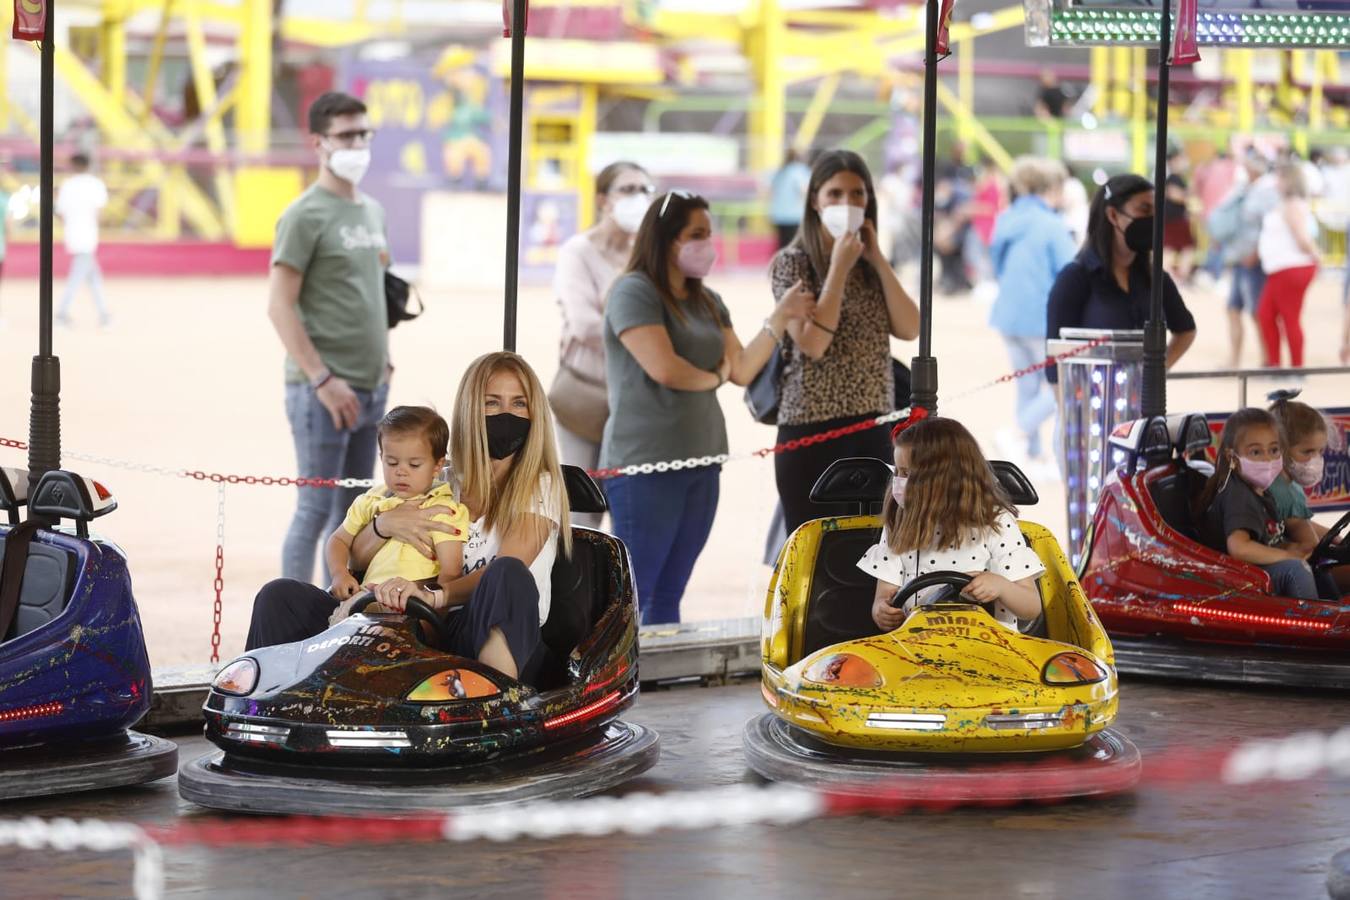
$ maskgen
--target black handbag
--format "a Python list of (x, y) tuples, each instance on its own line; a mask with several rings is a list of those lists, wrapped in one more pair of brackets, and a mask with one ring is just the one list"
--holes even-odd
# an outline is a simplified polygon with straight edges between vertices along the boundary
[(755, 421), (763, 424), (776, 425), (781, 395), (782, 377), (786, 364), (783, 347), (781, 343), (774, 348), (771, 355), (759, 373), (745, 390), (744, 401)]
[[(422, 314), (424, 307), (419, 293), (410, 283), (386, 269), (384, 276), (384, 288), (387, 311), (388, 326), (391, 330), (401, 322), (413, 320)], [(410, 299), (416, 298), (417, 310), (412, 312), (409, 308)]]
[(911, 404), (911, 390), (912, 386), (910, 369), (903, 363), (892, 357), (892, 369), (894, 381), (894, 410), (904, 410)]

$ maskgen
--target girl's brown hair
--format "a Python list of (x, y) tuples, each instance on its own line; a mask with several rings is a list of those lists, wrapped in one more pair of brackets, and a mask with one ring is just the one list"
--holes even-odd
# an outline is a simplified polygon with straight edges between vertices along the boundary
[(1259, 408), (1249, 407), (1235, 412), (1226, 421), (1220, 436), (1214, 473), (1210, 476), (1197, 500), (1193, 511), (1197, 519), (1204, 517), (1217, 496), (1226, 484), (1237, 464), (1234, 457), (1246, 431), (1254, 427), (1270, 427), (1277, 435), (1281, 433), (1277, 421), (1268, 411)]
[[(815, 206), (815, 198), (823, 186), (836, 175), (847, 172), (858, 176), (863, 182), (867, 197), (864, 218), (876, 227), (878, 216), (878, 203), (870, 172), (864, 160), (856, 152), (845, 150), (833, 150), (820, 154), (812, 168), (802, 219), (796, 235), (789, 248), (799, 248), (806, 253), (818, 278), (823, 282), (830, 265), (830, 240)], [(860, 266), (859, 268), (867, 278), (880, 280), (872, 266)]]
[(922, 420), (900, 432), (895, 441), (896, 448), (907, 447), (910, 451), (910, 472), (903, 508), (888, 493), (882, 510), (890, 548), (895, 553), (924, 549), (952, 549), (981, 531), (995, 529), (1000, 514), (1007, 512), (1015, 516), (1017, 512), (1004, 493), (976, 441), (966, 428), (953, 419), (932, 418)]
[(718, 313), (710, 295), (705, 291), (701, 279), (686, 278), (687, 299), (682, 301), (674, 296), (669, 270), (673, 246), (695, 210), (709, 210), (709, 204), (703, 197), (685, 192), (671, 192), (656, 197), (648, 209), (636, 236), (632, 254), (625, 273), (643, 273), (657, 289), (666, 308), (677, 321), (685, 322), (690, 309), (717, 321)]

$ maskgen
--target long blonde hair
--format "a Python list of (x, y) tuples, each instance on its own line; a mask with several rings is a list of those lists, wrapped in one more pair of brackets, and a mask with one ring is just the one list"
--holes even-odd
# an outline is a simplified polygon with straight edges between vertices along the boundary
[[(531, 513), (540, 495), (540, 480), (549, 475), (549, 495), (542, 498), (546, 506), (552, 502), (559, 511), (559, 525), (565, 554), (571, 555), (571, 537), (569, 507), (559, 461), (551, 413), (542, 384), (529, 364), (516, 353), (501, 351), (483, 355), (472, 362), (461, 380), (455, 401), (451, 442), (451, 460), (464, 495), (484, 504), (486, 530), (508, 534), (523, 516)], [(525, 443), (515, 455), (511, 467), (501, 485), (494, 485), (487, 438), (485, 400), (488, 384), (492, 377), (503, 371), (511, 372), (518, 378), (524, 390), (531, 424)]]

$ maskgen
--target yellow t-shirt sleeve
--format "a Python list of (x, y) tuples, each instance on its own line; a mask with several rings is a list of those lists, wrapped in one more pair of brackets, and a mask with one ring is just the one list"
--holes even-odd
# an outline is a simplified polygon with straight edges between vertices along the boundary
[(350, 535), (354, 537), (360, 533), (371, 521), (378, 512), (378, 504), (384, 498), (385, 490), (382, 486), (378, 486), (361, 495), (353, 502), (346, 515), (342, 524), (343, 529)]
[(443, 492), (435, 491), (428, 500), (422, 504), (422, 508), (433, 507), (444, 507), (446, 511), (434, 516), (435, 521), (451, 525), (458, 529), (458, 534), (451, 534), (437, 531), (432, 533), (433, 544), (439, 544), (448, 541), (467, 542), (470, 523), (467, 507), (455, 501), (451, 493), (448, 489)]

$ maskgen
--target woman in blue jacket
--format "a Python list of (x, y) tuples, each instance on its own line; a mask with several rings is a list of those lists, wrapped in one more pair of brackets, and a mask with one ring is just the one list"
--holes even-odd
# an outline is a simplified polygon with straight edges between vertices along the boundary
[[(1059, 272), (1074, 257), (1075, 249), (1070, 232), (1057, 210), (1068, 173), (1060, 162), (1032, 157), (1021, 157), (1015, 162), (1010, 178), (1017, 199), (997, 218), (990, 249), (998, 290), (989, 323), (1002, 335), (1015, 372), (1043, 361), (1046, 355), (1046, 315), (1049, 293)], [(1042, 456), (1041, 426), (1056, 412), (1056, 399), (1042, 377), (1031, 375), (1017, 379), (1017, 424), (1025, 438), (1027, 456), (1034, 461)]]

